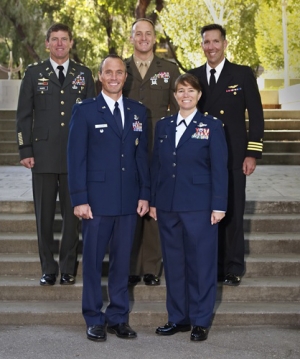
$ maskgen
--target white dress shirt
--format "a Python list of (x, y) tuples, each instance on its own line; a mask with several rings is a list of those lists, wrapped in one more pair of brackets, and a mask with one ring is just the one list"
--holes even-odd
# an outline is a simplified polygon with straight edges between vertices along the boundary
[[(216, 75), (215, 76), (216, 84), (218, 80), (225, 63), (225, 58), (224, 58), (221, 63), (214, 68), (216, 71), (214, 75)], [(208, 84), (210, 83), (210, 77), (211, 75), (210, 70), (213, 69), (207, 62), (206, 65), (206, 72)]]
[(109, 108), (112, 114), (113, 114), (115, 107), (115, 102), (118, 102), (119, 107), (121, 114), (122, 122), (122, 126), (124, 129), (124, 117), (125, 119), (124, 110), (123, 102), (123, 98), (122, 94), (118, 100), (118, 101), (113, 100), (112, 98), (108, 96), (102, 91), (101, 94), (102, 92), (103, 97)]
[(52, 58), (50, 58), (50, 62), (53, 68), (54, 69), (57, 76), (59, 79), (59, 69), (57, 69), (57, 66), (63, 66), (64, 68), (63, 72), (66, 78), (67, 72), (67, 70), (69, 66), (69, 59), (65, 62), (63, 64), (59, 64), (55, 62)]
[[(185, 131), (187, 127), (190, 123), (195, 115), (197, 111), (197, 109), (195, 109), (194, 112), (185, 118), (183, 118), (181, 114), (179, 112), (177, 118), (177, 123), (175, 139), (175, 146), (177, 147), (179, 141), (181, 137)], [(184, 119), (186, 124), (182, 123), (178, 126), (178, 125), (182, 119), (183, 120)]]

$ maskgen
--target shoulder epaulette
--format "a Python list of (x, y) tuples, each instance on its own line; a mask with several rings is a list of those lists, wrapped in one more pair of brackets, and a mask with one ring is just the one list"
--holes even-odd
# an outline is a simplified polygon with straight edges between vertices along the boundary
[(91, 103), (96, 101), (96, 97), (92, 98), (90, 98), (82, 100), (80, 101), (82, 102), (76, 102), (77, 104), (81, 106), (84, 105)]

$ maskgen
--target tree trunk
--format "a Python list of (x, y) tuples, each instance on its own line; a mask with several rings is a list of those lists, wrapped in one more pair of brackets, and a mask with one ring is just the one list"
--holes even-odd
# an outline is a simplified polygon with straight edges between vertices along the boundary
[(24, 44), (25, 47), (32, 58), (36, 61), (40, 61), (40, 57), (39, 56), (34, 49), (33, 45), (28, 43), (26, 34), (24, 30), (22, 25), (18, 24), (17, 19), (16, 19), (12, 17), (8, 17), (9, 19), (13, 24), (19, 37)]
[(138, 0), (137, 3), (135, 13), (136, 19), (142, 18), (146, 18), (146, 11), (151, 1), (152, 0)]

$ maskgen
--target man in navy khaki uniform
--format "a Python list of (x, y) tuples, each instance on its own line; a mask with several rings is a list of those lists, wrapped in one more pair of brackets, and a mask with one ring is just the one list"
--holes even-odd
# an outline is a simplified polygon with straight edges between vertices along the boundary
[[(134, 47), (134, 52), (132, 56), (126, 60), (127, 71), (128, 75), (123, 90), (124, 96), (141, 102), (147, 107), (149, 156), (152, 152), (155, 124), (163, 117), (177, 112), (178, 108), (177, 104), (173, 95), (175, 81), (180, 74), (177, 65), (159, 57), (154, 54), (154, 47), (156, 43), (155, 28), (151, 20), (145, 18), (141, 18), (133, 22), (130, 40)], [(140, 281), (143, 275), (143, 280), (146, 285), (160, 285), (161, 261), (162, 256), (157, 224), (152, 218), (147, 215), (142, 218), (138, 218), (136, 233), (131, 258), (129, 285), (134, 285)]]
[[(87, 327), (87, 339), (98, 341), (106, 341), (106, 331), (122, 338), (136, 338), (136, 332), (128, 325), (129, 313), (128, 280), (130, 256), (137, 216), (144, 216), (149, 211), (150, 185), (147, 144), (147, 118), (145, 106), (122, 96), (122, 88), (126, 79), (126, 67), (121, 58), (116, 55), (109, 55), (100, 63), (99, 78), (102, 84), (102, 91), (98, 97), (74, 106), (70, 129), (68, 152), (68, 159), (70, 194), (75, 216), (82, 218), (83, 250), (83, 286), (82, 311)], [(109, 268), (108, 281), (109, 303), (104, 314), (101, 282), (102, 264), (107, 248), (109, 244)]]
[[(256, 160), (262, 157), (264, 124), (262, 104), (256, 80), (250, 67), (233, 64), (226, 59), (224, 53), (227, 47), (226, 32), (224, 28), (217, 24), (206, 25), (201, 29), (202, 43), (202, 48), (207, 59), (207, 63), (198, 68), (189, 71), (199, 79), (203, 90), (203, 94), (198, 104), (200, 111), (218, 117), (224, 124), (229, 156), (228, 165), (229, 173), (228, 206), (226, 218), (219, 225), (219, 278), (224, 284), (235, 286), (240, 284), (241, 278), (245, 271), (244, 260), (244, 242), (243, 219), (245, 203), (246, 176), (250, 175), (254, 172), (256, 165)], [(245, 115), (246, 108), (249, 116), (249, 131), (247, 135)]]
[[(54, 285), (59, 272), (61, 273), (60, 284), (65, 285), (74, 284), (77, 264), (78, 230), (78, 219), (74, 216), (69, 194), (67, 174), (67, 144), (72, 107), (76, 102), (80, 102), (84, 99), (95, 95), (94, 81), (91, 72), (87, 67), (80, 65), (69, 59), (69, 52), (73, 45), (72, 34), (68, 26), (58, 23), (51, 26), (47, 32), (45, 44), (50, 53), (49, 59), (28, 66), (21, 84), (17, 113), (17, 135), (21, 164), (32, 171), (33, 191), (36, 219), (40, 260), (43, 274), (40, 280), (40, 285)], [(53, 229), (57, 195), (58, 193), (63, 222), (62, 227), (62, 236), (59, 257), (59, 266), (53, 255), (54, 236)]]

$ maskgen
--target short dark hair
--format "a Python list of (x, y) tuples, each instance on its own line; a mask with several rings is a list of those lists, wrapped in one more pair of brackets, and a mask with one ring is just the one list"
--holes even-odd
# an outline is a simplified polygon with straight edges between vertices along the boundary
[(215, 30), (219, 30), (224, 40), (226, 39), (226, 29), (221, 26), (222, 25), (216, 24), (210, 24), (202, 27), (200, 32), (201, 34), (202, 39), (203, 38), (204, 33), (208, 31)]
[(132, 28), (131, 29), (133, 30), (134, 25), (139, 22), (144, 21), (149, 22), (152, 26), (155, 33), (155, 26), (152, 20), (147, 18), (138, 18), (140, 19), (135, 20), (132, 25)]
[(189, 73), (186, 73), (181, 75), (176, 79), (175, 83), (175, 87), (174, 92), (176, 92), (178, 88), (179, 85), (189, 85), (193, 88), (199, 92), (203, 91), (202, 90), (202, 88), (199, 82), (198, 78), (193, 75)]
[(47, 31), (46, 36), (46, 40), (49, 41), (52, 32), (62, 31), (67, 32), (71, 41), (73, 37), (72, 34), (71, 29), (66, 25), (62, 23), (56, 23), (52, 25), (51, 25)]
[(103, 65), (105, 60), (109, 58), (119, 59), (123, 62), (124, 66), (125, 72), (127, 72), (126, 66), (123, 59), (118, 55), (116, 54), (110, 54), (108, 55), (104, 58), (103, 59), (100, 64), (99, 67), (99, 71), (101, 75), (102, 73)]

